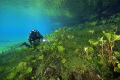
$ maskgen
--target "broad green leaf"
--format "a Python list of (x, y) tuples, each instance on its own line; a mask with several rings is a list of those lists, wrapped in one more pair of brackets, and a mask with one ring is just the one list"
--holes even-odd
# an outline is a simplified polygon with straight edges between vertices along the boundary
[(99, 42), (92, 39), (91, 38), (88, 42), (93, 45), (97, 45), (98, 43)]
[(33, 63), (37, 61), (36, 60), (32, 60)]
[(21, 74), (20, 73), (19, 78), (22, 78), (23, 76), (23, 74)]
[(66, 59), (64, 57), (61, 62), (64, 64), (66, 61)]
[(89, 56), (87, 56), (87, 60), (88, 58), (89, 60), (93, 58)]
[(115, 35), (114, 38), (114, 42), (116, 40), (120, 40), (120, 35)]
[(114, 51), (114, 54), (118, 55), (119, 53), (120, 55), (120, 52), (116, 51)]
[(25, 72), (25, 74), (29, 74), (32, 70), (31, 66), (30, 68), (29, 66), (28, 68)]
[(25, 62), (20, 62), (16, 68), (17, 68), (17, 72), (21, 71), (22, 69), (26, 69), (27, 67), (26, 68), (27, 63)]
[(20, 68), (26, 66), (27, 63), (25, 62), (20, 62), (18, 65)]
[(91, 47), (84, 47), (85, 52), (90, 52), (90, 53), (94, 52), (94, 49)]
[(74, 53), (78, 53), (79, 50), (77, 48), (74, 52)]
[(117, 67), (115, 68), (114, 69), (115, 72), (119, 72), (120, 74), (120, 68)]
[(120, 62), (118, 65), (118, 68), (120, 68)]
[(7, 77), (7, 79), (12, 79), (17, 75), (15, 74), (17, 73), (14, 72), (10, 73)]
[(88, 30), (88, 32), (93, 34), (94, 32), (94, 30)]
[(31, 78), (32, 80), (36, 78), (34, 77)]
[(103, 55), (99, 54), (97, 55), (100, 57)]
[(104, 57), (104, 55), (100, 54), (97, 55), (100, 57)]
[(91, 53), (95, 51), (94, 50), (92, 47), (88, 47), (88, 51)]
[(106, 33), (104, 30), (103, 33), (106, 37), (108, 40), (109, 42), (111, 39), (111, 33)]
[(105, 35), (108, 40), (114, 42), (112, 41), (120, 40), (120, 35), (116, 35), (111, 33), (106, 33), (104, 30), (103, 33)]
[(71, 39), (75, 37), (72, 35), (68, 35), (68, 39), (69, 38)]
[(60, 52), (64, 51), (65, 48), (62, 46), (58, 46), (58, 51)]
[(103, 41), (103, 37), (102, 37), (98, 39), (100, 40), (99, 41), (103, 42), (101, 41)]
[(37, 58), (39, 59), (43, 59), (44, 57), (44, 55), (42, 55)]

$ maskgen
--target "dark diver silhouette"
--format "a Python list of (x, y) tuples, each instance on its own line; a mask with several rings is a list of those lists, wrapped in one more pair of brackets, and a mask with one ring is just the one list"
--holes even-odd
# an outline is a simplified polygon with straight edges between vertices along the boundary
[(31, 30), (29, 34), (29, 38), (28, 41), (30, 42), (30, 46), (28, 43), (25, 42), (21, 45), (25, 45), (25, 46), (30, 48), (34, 47), (35, 48), (38, 44), (39, 46), (39, 44), (42, 38), (43, 39), (44, 38), (40, 33), (38, 30)]

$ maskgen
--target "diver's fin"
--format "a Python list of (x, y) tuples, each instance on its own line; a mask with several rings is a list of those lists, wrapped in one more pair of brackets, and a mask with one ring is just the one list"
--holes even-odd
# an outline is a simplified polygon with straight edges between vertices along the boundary
[(25, 42), (21, 44), (21, 46), (24, 45), (25, 45), (25, 46), (30, 48), (31, 46)]

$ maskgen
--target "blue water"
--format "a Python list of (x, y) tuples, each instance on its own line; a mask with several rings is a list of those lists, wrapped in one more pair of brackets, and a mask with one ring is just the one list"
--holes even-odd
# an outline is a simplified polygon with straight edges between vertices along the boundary
[(5, 3), (0, 3), (0, 51), (3, 51), (1, 50), (7, 47), (8, 49), (9, 45), (11, 45), (15, 43), (21, 42), (21, 43), (26, 41), (28, 40), (29, 32), (34, 29), (38, 30), (43, 36), (52, 32), (52, 28), (56, 29), (61, 26), (60, 25), (59, 21), (58, 23), (52, 23), (51, 18), (42, 10), (44, 9), (37, 9), (37, 7), (24, 7), (23, 5), (13, 6), (15, 5), (11, 2), (12, 3), (3, 2)]

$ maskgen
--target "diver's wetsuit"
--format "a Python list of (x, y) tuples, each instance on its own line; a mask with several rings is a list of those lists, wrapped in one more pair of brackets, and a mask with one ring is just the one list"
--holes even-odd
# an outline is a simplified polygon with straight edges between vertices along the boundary
[(36, 30), (32, 30), (31, 32), (30, 30), (30, 33), (28, 41), (30, 42), (30, 44), (29, 46), (29, 43), (28, 45), (25, 41), (22, 45), (28, 46), (26, 47), (32, 47), (30, 45), (31, 45), (37, 46), (38, 44), (39, 46), (40, 40), (41, 39), (43, 39), (43, 37), (40, 33), (40, 32)]
[[(31, 45), (32, 43), (33, 42), (39, 43), (41, 38), (42, 40), (43, 38), (43, 36), (38, 32), (40, 31), (35, 30), (31, 30), (33, 31), (30, 31), (29, 39), (28, 39)], [(37, 39), (37, 42), (36, 41)]]

